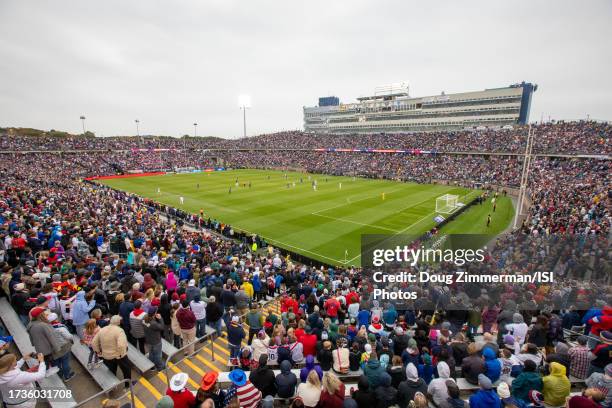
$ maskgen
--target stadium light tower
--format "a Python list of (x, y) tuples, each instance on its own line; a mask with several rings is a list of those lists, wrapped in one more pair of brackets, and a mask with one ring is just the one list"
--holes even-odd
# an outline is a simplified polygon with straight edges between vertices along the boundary
[(135, 119), (136, 128), (137, 132), (137, 136), (139, 137), (139, 125), (140, 121), (137, 119)]
[(82, 116), (81, 114), (80, 119), (82, 122), (83, 133), (84, 135), (86, 131), (85, 128), (85, 122), (86, 118), (83, 114)]
[(193, 124), (194, 128), (194, 137), (197, 137), (197, 125), (199, 124), (195, 123)]
[(243, 137), (246, 137), (246, 109), (250, 108), (251, 106), (251, 99), (249, 95), (243, 94), (238, 97), (239, 106), (243, 111)]

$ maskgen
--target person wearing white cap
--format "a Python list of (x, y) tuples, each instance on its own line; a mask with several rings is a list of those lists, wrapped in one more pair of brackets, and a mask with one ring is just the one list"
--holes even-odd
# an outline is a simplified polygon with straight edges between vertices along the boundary
[(20, 282), (13, 286), (13, 293), (11, 297), (11, 304), (17, 313), (24, 326), (27, 326), (29, 322), (29, 311), (26, 306), (28, 301), (29, 295), (24, 283)]
[(200, 289), (196, 286), (196, 282), (193, 278), (188, 282), (188, 286), (185, 291), (187, 301), (190, 302), (197, 296), (200, 295)]
[(227, 338), (228, 344), (230, 351), (230, 359), (233, 361), (237, 361), (241, 347), (242, 340), (246, 337), (246, 335), (243, 328), (240, 324), (240, 319), (238, 315), (231, 317), (231, 322), (227, 328)]
[(169, 387), (165, 394), (173, 400), (175, 408), (188, 408), (194, 406), (195, 402), (195, 397), (193, 393), (185, 388), (189, 379), (188, 374), (181, 372), (176, 374), (171, 378)]

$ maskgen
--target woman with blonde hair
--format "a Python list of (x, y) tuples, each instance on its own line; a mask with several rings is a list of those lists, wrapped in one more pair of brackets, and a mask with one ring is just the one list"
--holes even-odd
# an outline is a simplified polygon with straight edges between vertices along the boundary
[(174, 303), (171, 307), (170, 317), (171, 325), (171, 330), (173, 334), (173, 345), (177, 348), (181, 348), (182, 346), (181, 330), (180, 326), (176, 317), (176, 313), (180, 306), (178, 303)]
[[(24, 355), (22, 359), (18, 360), (13, 354), (6, 354), (0, 358), (0, 392), (4, 403), (8, 406), (16, 406), (28, 408), (36, 406), (36, 399), (32, 398), (28, 399), (27, 392), (23, 393), (11, 393), (10, 390), (20, 389), (21, 390), (35, 390), (35, 382), (44, 378), (46, 373), (46, 366), (43, 354), (36, 355), (32, 354)], [(20, 370), (24, 364), (26, 359), (31, 359), (35, 357), (38, 359), (38, 368), (33, 372)]]
[(410, 408), (428, 408), (428, 401), (424, 394), (418, 391), (415, 395), (414, 400), (410, 402), (409, 407)]
[(155, 296), (154, 289), (152, 288), (148, 288), (150, 289), (147, 289), (142, 300), (142, 309), (147, 313)]
[(319, 402), (321, 395), (321, 383), (318, 375), (315, 370), (311, 370), (308, 375), (306, 382), (300, 384), (297, 389), (297, 396), (301, 398), (303, 402), (305, 407), (309, 407), (312, 408), (316, 407)]
[(345, 385), (339, 380), (337, 376), (330, 372), (324, 374), (320, 399), (320, 408), (342, 408), (345, 396)]

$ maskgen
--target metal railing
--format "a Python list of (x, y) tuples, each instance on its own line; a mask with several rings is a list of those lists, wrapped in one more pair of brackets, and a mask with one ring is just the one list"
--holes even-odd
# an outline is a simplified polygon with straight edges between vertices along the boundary
[[(73, 408), (84, 407), (88, 403), (111, 392), (116, 389), (123, 384), (127, 383), (129, 387), (129, 391), (128, 396), (131, 401), (131, 406), (132, 408), (136, 407), (132, 381), (131, 379), (124, 379), (117, 384), (107, 388), (99, 392), (76, 404)], [(118, 398), (119, 400), (125, 397), (127, 395), (124, 394)], [(97, 406), (101, 406), (101, 404), (97, 404)]]
[[(211, 360), (215, 362), (214, 341), (218, 336), (215, 328), (215, 331), (207, 334), (186, 345), (185, 345), (166, 358), (164, 372), (166, 379), (167, 386), (170, 387), (170, 378), (169, 371), (171, 368), (171, 364), (175, 366), (199, 353), (203, 349), (206, 347), (205, 342), (210, 340), (210, 350)], [(170, 363), (172, 359), (181, 353), (185, 353), (185, 350), (194, 346), (194, 352), (187, 354), (182, 358), (174, 363)], [(266, 302), (261, 306), (262, 310), (279, 299), (275, 296), (273, 299)], [(248, 311), (237, 316), (242, 320), (249, 312)], [(199, 344), (202, 347), (196, 348)], [(221, 319), (223, 319), (222, 315)]]

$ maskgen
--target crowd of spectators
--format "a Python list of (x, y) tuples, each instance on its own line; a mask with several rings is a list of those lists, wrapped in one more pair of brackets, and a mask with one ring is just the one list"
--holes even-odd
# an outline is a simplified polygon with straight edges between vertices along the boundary
[[(332, 148), (355, 149), (378, 149), (421, 150), (443, 152), (518, 153), (524, 153), (528, 130), (528, 126), (516, 126), (512, 129), (494, 129), (434, 132), (354, 134), (317, 134), (300, 131), (287, 131), (237, 139), (225, 139), (213, 137), (186, 137), (180, 138), (147, 136), (143, 137), (108, 137), (104, 138), (76, 136), (54, 137), (44, 135), (34, 136), (24, 136), (17, 130), (9, 134), (6, 130), (0, 129), (0, 150), (97, 150), (172, 149), (182, 150), (221, 149), (227, 150), (246, 149), (325, 149)], [(612, 151), (610, 136), (612, 132), (612, 124), (593, 121), (561, 122), (532, 124), (534, 145), (533, 152), (537, 154), (588, 154), (609, 155)]]
[[(465, 184), (484, 183), (513, 187), (519, 184), (521, 161), (511, 156), (308, 152), (280, 150), (216, 152), (191, 151), (133, 152), (117, 139), (114, 152), (6, 153), (0, 166), (0, 294), (7, 297), (29, 333), (37, 354), (37, 371), (26, 375), (19, 369), (24, 362), (9, 352), (0, 357), (0, 391), (30, 384), (42, 376), (58, 373), (65, 382), (74, 378), (69, 359), (73, 332), (91, 349), (88, 370), (104, 364), (113, 372), (132, 378), (126, 355), (128, 341), (147, 354), (158, 370), (165, 368), (161, 356), (161, 338), (179, 347), (192, 344), (207, 325), (226, 335), (234, 367), (231, 388), (222, 392), (213, 378), (204, 378), (197, 396), (185, 393), (185, 374), (172, 379), (166, 403), (208, 406), (255, 406), (271, 395), (292, 399), (293, 406), (357, 407), (426, 406), (428, 398), (441, 408), (464, 406), (455, 380), (460, 377), (481, 388), (468, 398), (471, 408), (538, 405), (540, 399), (557, 406), (570, 397), (569, 375), (586, 381), (588, 389), (571, 406), (611, 406), (612, 398), (612, 309), (606, 279), (612, 274), (608, 241), (610, 218), (610, 161), (579, 158), (534, 158), (529, 187), (529, 216), (521, 228), (525, 233), (502, 236), (490, 248), (485, 262), (468, 267), (471, 273), (528, 274), (538, 270), (554, 270), (561, 279), (548, 285), (503, 285), (489, 289), (467, 285), (431, 285), (413, 288), (388, 284), (388, 289), (418, 291), (417, 301), (381, 303), (370, 295), (377, 284), (359, 269), (299, 265), (253, 236), (234, 241), (232, 227), (214, 220), (205, 220), (133, 195), (81, 180), (88, 176), (138, 170), (213, 165), (220, 157), (228, 167), (295, 168), (314, 172), (430, 182), (440, 180)], [(540, 130), (573, 132), (578, 147), (603, 128), (588, 124), (569, 124)], [(263, 316), (255, 301), (267, 295), (280, 295), (282, 316)], [(363, 372), (356, 389), (348, 391), (339, 379), (350, 370)], [(585, 336), (570, 344), (561, 330), (583, 325)], [(169, 221), (169, 214), (205, 228), (185, 228)], [(27, 139), (19, 138), (1, 137), (3, 147), (14, 148)], [(421, 266), (433, 273), (457, 270), (444, 264)], [(561, 150), (568, 147), (549, 138), (546, 146)], [(564, 233), (571, 241), (557, 241), (554, 233)], [(299, 379), (289, 370), (304, 365)], [(2, 392), (5, 403), (14, 404), (9, 393)], [(88, 145), (75, 136), (72, 146)], [(282, 372), (277, 376), (269, 369), (277, 364)], [(44, 141), (49, 151), (56, 141)]]

